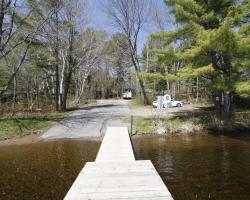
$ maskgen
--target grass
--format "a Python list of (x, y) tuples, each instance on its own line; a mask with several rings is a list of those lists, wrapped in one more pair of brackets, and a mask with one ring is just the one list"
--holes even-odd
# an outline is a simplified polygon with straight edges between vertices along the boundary
[(136, 132), (143, 133), (152, 133), (156, 131), (155, 122), (155, 120), (151, 118), (145, 118), (139, 117), (135, 117), (133, 121), (133, 125), (135, 126)]
[(187, 126), (189, 125), (193, 126), (201, 124), (199, 118), (195, 117), (172, 117), (170, 118), (165, 118), (161, 119), (161, 123), (162, 125), (168, 132), (173, 133), (177, 132), (182, 131), (183, 127), (183, 126)]
[(37, 116), (27, 116), (9, 117), (1, 118), (0, 121), (0, 140), (23, 136), (29, 134), (34, 133), (38, 130), (44, 129), (48, 127), (54, 122), (58, 121), (62, 119), (69, 114), (67, 113), (53, 113), (53, 114)]
[(250, 108), (235, 108), (235, 111), (238, 112), (250, 112)]
[[(156, 125), (158, 124), (162, 127), (167, 131), (171, 133), (176, 132), (178, 132), (182, 126), (190, 124), (194, 125), (199, 124), (199, 119), (197, 118), (182, 118), (178, 117), (166, 118), (161, 118), (159, 122), (159, 119), (152, 117), (134, 117), (133, 124), (135, 131), (140, 134), (149, 133), (156, 133), (159, 126)], [(124, 118), (124, 122), (130, 123), (130, 118)]]
[[(152, 118), (137, 117), (133, 117), (133, 129), (136, 130), (137, 133), (154, 133), (156, 131), (155, 124), (155, 120)], [(126, 118), (121, 118), (122, 121), (126, 123), (131, 123), (131, 119), (128, 117), (124, 117)]]
[[(249, 130), (249, 120), (246, 122), (242, 120), (230, 121), (224, 121), (220, 120), (212, 114), (208, 114), (192, 117), (183, 116), (179, 116), (168, 118), (162, 118), (159, 120), (153, 117), (134, 117), (133, 124), (134, 129), (138, 134), (153, 133), (157, 133), (158, 128), (164, 129), (168, 133), (182, 133), (200, 131), (204, 130), (219, 131), (230, 131), (237, 132), (245, 130)], [(125, 118), (124, 121), (130, 124), (130, 118)]]
[[(250, 130), (250, 108), (237, 108), (235, 105), (235, 118), (232, 120), (228, 120), (224, 118), (219, 119), (219, 118), (215, 116), (214, 107), (211, 103), (206, 102), (204, 103), (198, 103), (193, 105), (193, 107), (199, 108), (199, 111), (196, 110), (195, 112), (189, 111), (180, 113), (176, 113), (177, 116), (170, 118), (164, 117), (160, 121), (152, 117), (145, 118), (141, 117), (134, 117), (134, 126), (137, 133), (156, 133), (158, 130), (163, 129), (167, 132), (170, 133), (185, 132), (189, 132), (189, 128), (192, 132), (199, 131), (205, 130), (203, 131), (222, 132), (234, 132), (236, 133), (241, 132), (245, 132)], [(140, 98), (136, 98), (130, 104), (131, 108), (137, 107), (141, 105)]]

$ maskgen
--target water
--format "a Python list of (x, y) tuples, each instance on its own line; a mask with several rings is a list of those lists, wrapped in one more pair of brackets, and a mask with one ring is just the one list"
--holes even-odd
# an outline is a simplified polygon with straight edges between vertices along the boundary
[[(141, 137), (133, 139), (133, 144), (137, 159), (151, 159), (173, 196), (175, 200), (211, 199), (222, 200), (250, 200), (250, 140), (243, 138), (234, 138), (221, 136), (201, 135), (194, 136), (162, 137)], [(87, 161), (94, 161), (98, 150), (100, 146), (100, 142), (88, 141), (82, 141), (63, 140), (59, 141), (47, 142), (33, 144), (12, 146), (0, 146), (0, 200), (58, 200), (63, 199), (76, 177)]]
[(51, 142), (12, 146), (0, 146), (0, 199), (3, 200), (56, 200), (60, 200), (64, 197), (80, 171), (87, 161), (94, 161), (100, 145), (98, 142), (84, 141), (58, 141), (56, 142)]
[(250, 200), (250, 140), (245, 138), (233, 138), (222, 136), (200, 135), (195, 136), (177, 137), (148, 137), (134, 139), (133, 143), (137, 159), (151, 159), (163, 180), (169, 189), (175, 200), (188, 200), (199, 199), (204, 200), (208, 199), (225, 200)]

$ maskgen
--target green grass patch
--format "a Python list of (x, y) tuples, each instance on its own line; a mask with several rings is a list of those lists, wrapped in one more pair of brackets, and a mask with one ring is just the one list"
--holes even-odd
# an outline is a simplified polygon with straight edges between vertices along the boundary
[[(197, 118), (186, 118), (188, 117), (182, 118), (178, 117), (166, 118), (160, 118), (160, 121), (158, 118), (154, 117), (149, 118), (141, 117), (134, 117), (133, 122), (133, 126), (137, 133), (141, 134), (146, 133), (156, 133), (159, 126), (164, 128), (167, 131), (172, 133), (173, 132), (177, 132), (180, 128), (181, 126), (190, 124), (194, 125), (199, 124), (199, 119)], [(125, 117), (124, 122), (129, 123), (130, 123), (130, 118), (126, 118)]]
[[(136, 117), (133, 117), (133, 129), (136, 130), (137, 133), (154, 133), (156, 130), (155, 123), (155, 119), (153, 118)], [(131, 123), (130, 118), (123, 118), (122, 121), (124, 121), (126, 123)]]
[(0, 140), (8, 138), (12, 138), (18, 136), (22, 136), (35, 132), (36, 130), (43, 129), (49, 126), (54, 122), (58, 121), (62, 119), (69, 114), (67, 113), (53, 113), (55, 114), (36, 116), (25, 116), (11, 117), (7, 117), (0, 119)]
[(142, 133), (151, 133), (155, 132), (156, 129), (155, 124), (155, 119), (150, 118), (146, 118), (136, 117), (135, 119), (134, 117), (133, 123), (135, 127), (137, 132)]
[[(198, 117), (178, 116), (169, 118), (165, 117), (160, 119), (160, 120), (155, 117), (148, 118), (140, 117), (134, 117), (133, 124), (133, 128), (136, 132), (140, 134), (149, 133), (157, 133), (158, 128), (164, 129), (168, 133), (190, 132), (199, 131), (203, 129), (209, 130), (220, 131), (230, 131), (249, 130), (249, 119), (245, 123), (244, 119), (232, 121), (226, 121), (220, 120), (213, 114), (207, 114), (205, 115), (201, 115)], [(125, 118), (124, 121), (130, 124), (130, 118)], [(242, 118), (248, 118), (250, 117), (244, 116)]]
[[(156, 133), (160, 130), (164, 129), (166, 133), (192, 132), (204, 130), (223, 131), (237, 131), (235, 132), (249, 130), (250, 125), (249, 118), (249, 113), (242, 113), (234, 120), (229, 121), (223, 120), (218, 119), (213, 113), (209, 113), (205, 113), (195, 116), (178, 116), (167, 118), (169, 117), (164, 117), (160, 118), (160, 120), (155, 117), (140, 117), (134, 116), (133, 121), (133, 128), (138, 134), (151, 133)], [(123, 121), (130, 124), (130, 118), (124, 118)]]

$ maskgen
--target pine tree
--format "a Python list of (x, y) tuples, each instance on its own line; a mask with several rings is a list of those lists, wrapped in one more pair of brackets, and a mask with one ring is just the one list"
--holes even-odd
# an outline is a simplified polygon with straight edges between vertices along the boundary
[(207, 74), (211, 82), (211, 86), (215, 105), (218, 114), (223, 111), (225, 117), (230, 120), (233, 116), (233, 106), (232, 101), (234, 93), (249, 95), (249, 49), (249, 1), (219, 0), (202, 1), (192, 0), (166, 0), (166, 4), (170, 7), (176, 23), (179, 24), (179, 28), (173, 31), (156, 33), (153, 37), (164, 38), (168, 44), (178, 44), (180, 47), (175, 54), (183, 63), (183, 68), (176, 73), (178, 77), (197, 77), (203, 74)]

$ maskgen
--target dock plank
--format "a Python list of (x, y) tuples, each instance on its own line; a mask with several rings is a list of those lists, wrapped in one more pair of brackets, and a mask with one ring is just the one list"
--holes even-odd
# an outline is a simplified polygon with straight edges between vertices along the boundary
[(108, 127), (104, 138), (97, 156), (96, 161), (97, 162), (121, 161), (124, 162), (131, 161), (135, 161), (135, 159), (132, 147), (129, 136), (127, 127)]
[(109, 200), (114, 199), (121, 200), (119, 199), (140, 200), (172, 200), (173, 198), (154, 167), (150, 160), (136, 161), (134, 155), (127, 128), (125, 127), (109, 127), (107, 130), (95, 162), (88, 162), (79, 174), (69, 191), (64, 199), (67, 200)]

